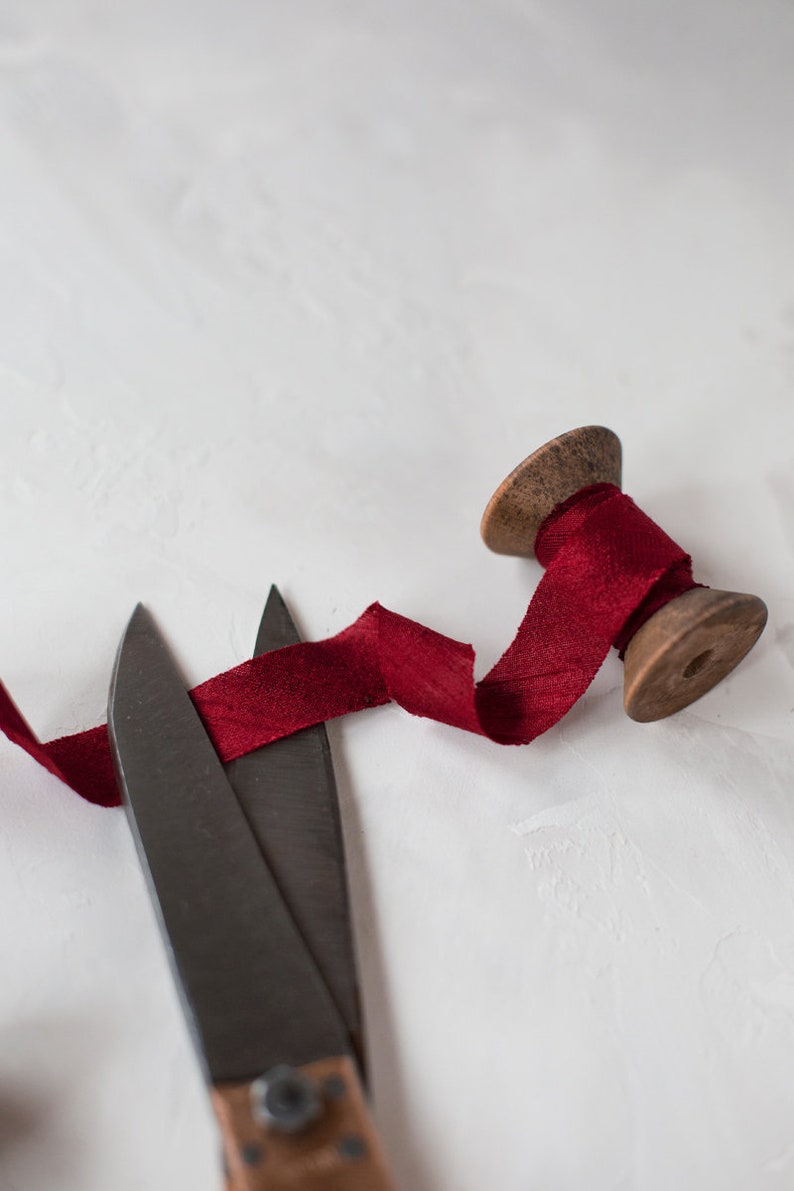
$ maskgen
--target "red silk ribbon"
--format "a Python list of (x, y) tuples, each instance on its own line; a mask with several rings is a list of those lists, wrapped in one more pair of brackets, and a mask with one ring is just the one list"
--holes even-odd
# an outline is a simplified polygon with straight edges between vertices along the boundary
[[(540, 528), (535, 543), (536, 556), (546, 568), (513, 642), (485, 678), (475, 685), (473, 647), (449, 638), (374, 603), (350, 626), (327, 640), (297, 644), (253, 658), (195, 687), (190, 694), (222, 761), (229, 761), (310, 725), (394, 700), (407, 711), (508, 744), (526, 744), (558, 722), (588, 687), (613, 644), (623, 651), (634, 633), (662, 605), (693, 586), (690, 557), (616, 486), (601, 483), (582, 490), (555, 509)], [(106, 806), (119, 804), (105, 725), (43, 744), (38, 741), (0, 682), (0, 730), (87, 800)]]

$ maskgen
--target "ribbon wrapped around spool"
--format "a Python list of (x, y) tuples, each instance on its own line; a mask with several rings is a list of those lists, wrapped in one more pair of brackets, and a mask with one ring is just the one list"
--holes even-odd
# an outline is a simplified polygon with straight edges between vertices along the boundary
[[(625, 658), (624, 708), (640, 722), (662, 718), (698, 699), (739, 663), (756, 641), (766, 622), (766, 606), (757, 596), (707, 589), (693, 581), (690, 557), (620, 490), (621, 450), (616, 434), (604, 427), (587, 427), (564, 434), (535, 452), (508, 476), (489, 502), (481, 526), (486, 543), (497, 552), (537, 557), (547, 567), (512, 644), (482, 681), (473, 683), (473, 649), (374, 603), (349, 627), (325, 641), (300, 643), (256, 657), (201, 684), (190, 693), (222, 760), (227, 762), (317, 722), (394, 700), (409, 712), (506, 743), (527, 743), (559, 721), (587, 688), (613, 644)], [(89, 801), (114, 806), (118, 799), (104, 726), (41, 744), (0, 683), (0, 730)]]
[[(614, 638), (624, 660), (624, 710), (634, 721), (653, 722), (684, 708), (712, 689), (744, 658), (760, 636), (768, 618), (766, 604), (756, 595), (710, 589), (691, 580), (691, 560), (687, 557), (662, 575)], [(619, 437), (604, 426), (590, 426), (573, 430), (545, 443), (510, 473), (491, 498), (482, 519), (481, 532), (486, 545), (497, 553), (535, 557), (545, 564), (553, 555), (553, 539), (562, 532), (559, 522), (564, 514), (592, 503), (599, 485), (605, 501), (614, 492), (615, 499), (609, 511), (613, 531), (605, 544), (618, 552), (618, 568), (628, 574), (638, 563), (630, 554), (638, 544), (627, 541), (627, 533), (647, 535), (646, 565), (653, 567), (654, 549), (664, 532), (645, 516), (629, 528), (619, 524), (618, 514), (634, 503), (620, 493), (622, 453)], [(595, 549), (591, 526), (589, 545)]]

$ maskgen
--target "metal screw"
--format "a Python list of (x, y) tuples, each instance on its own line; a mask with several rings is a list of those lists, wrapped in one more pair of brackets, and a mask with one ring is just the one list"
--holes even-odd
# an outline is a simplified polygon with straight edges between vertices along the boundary
[(258, 1166), (264, 1157), (262, 1147), (254, 1143), (250, 1143), (243, 1146), (240, 1151), (241, 1158), (246, 1165), (251, 1167)]
[(344, 1079), (338, 1075), (331, 1075), (324, 1080), (323, 1091), (326, 1097), (336, 1100), (342, 1098), (346, 1093), (346, 1087)]
[(366, 1146), (363, 1138), (355, 1134), (351, 1134), (343, 1137), (338, 1144), (338, 1151), (344, 1157), (352, 1160), (359, 1159), (365, 1156), (366, 1152)]
[(253, 1083), (251, 1088), (253, 1113), (257, 1118), (279, 1132), (298, 1133), (309, 1127), (322, 1113), (322, 1102), (315, 1083), (307, 1076), (298, 1070), (286, 1065), (280, 1065), (268, 1072)]

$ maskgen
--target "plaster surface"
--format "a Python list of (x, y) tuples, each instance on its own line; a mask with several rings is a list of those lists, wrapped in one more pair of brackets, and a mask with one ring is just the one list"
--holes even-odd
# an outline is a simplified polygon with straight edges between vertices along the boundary
[[(559, 726), (527, 748), (503, 748), (385, 707), (332, 724), (369, 1037), (375, 1113), (401, 1191), (771, 1191), (794, 1186), (794, 243), (793, 6), (782, 1), (450, 0), (278, 2), (41, 0), (4, 4), (0, 24), (0, 674), (43, 739), (100, 723), (116, 644), (136, 600), (153, 610), (193, 683), (248, 656), (270, 582), (278, 582), (307, 638), (341, 630), (373, 599), (475, 646), (481, 675), (508, 644), (541, 572), (535, 564), (488, 554), (477, 536), (481, 510), (503, 476), (539, 443), (578, 424), (606, 423), (623, 438), (625, 490), (693, 555), (700, 581), (765, 597), (770, 626), (742, 667), (700, 702), (662, 724), (636, 725), (622, 715), (620, 661), (610, 657), (589, 693)], [(0, 738), (0, 1186), (5, 1191), (220, 1191), (216, 1134), (122, 812), (88, 806)]]

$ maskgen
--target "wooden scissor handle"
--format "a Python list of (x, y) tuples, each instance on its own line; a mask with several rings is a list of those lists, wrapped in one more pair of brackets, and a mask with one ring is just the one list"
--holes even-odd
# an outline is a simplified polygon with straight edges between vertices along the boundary
[(297, 1070), (314, 1082), (322, 1101), (322, 1115), (305, 1129), (293, 1134), (282, 1132), (256, 1117), (252, 1083), (219, 1083), (211, 1089), (213, 1105), (222, 1132), (227, 1174), (227, 1191), (394, 1191), (378, 1136), (373, 1126), (353, 1060), (346, 1055), (307, 1064)]

